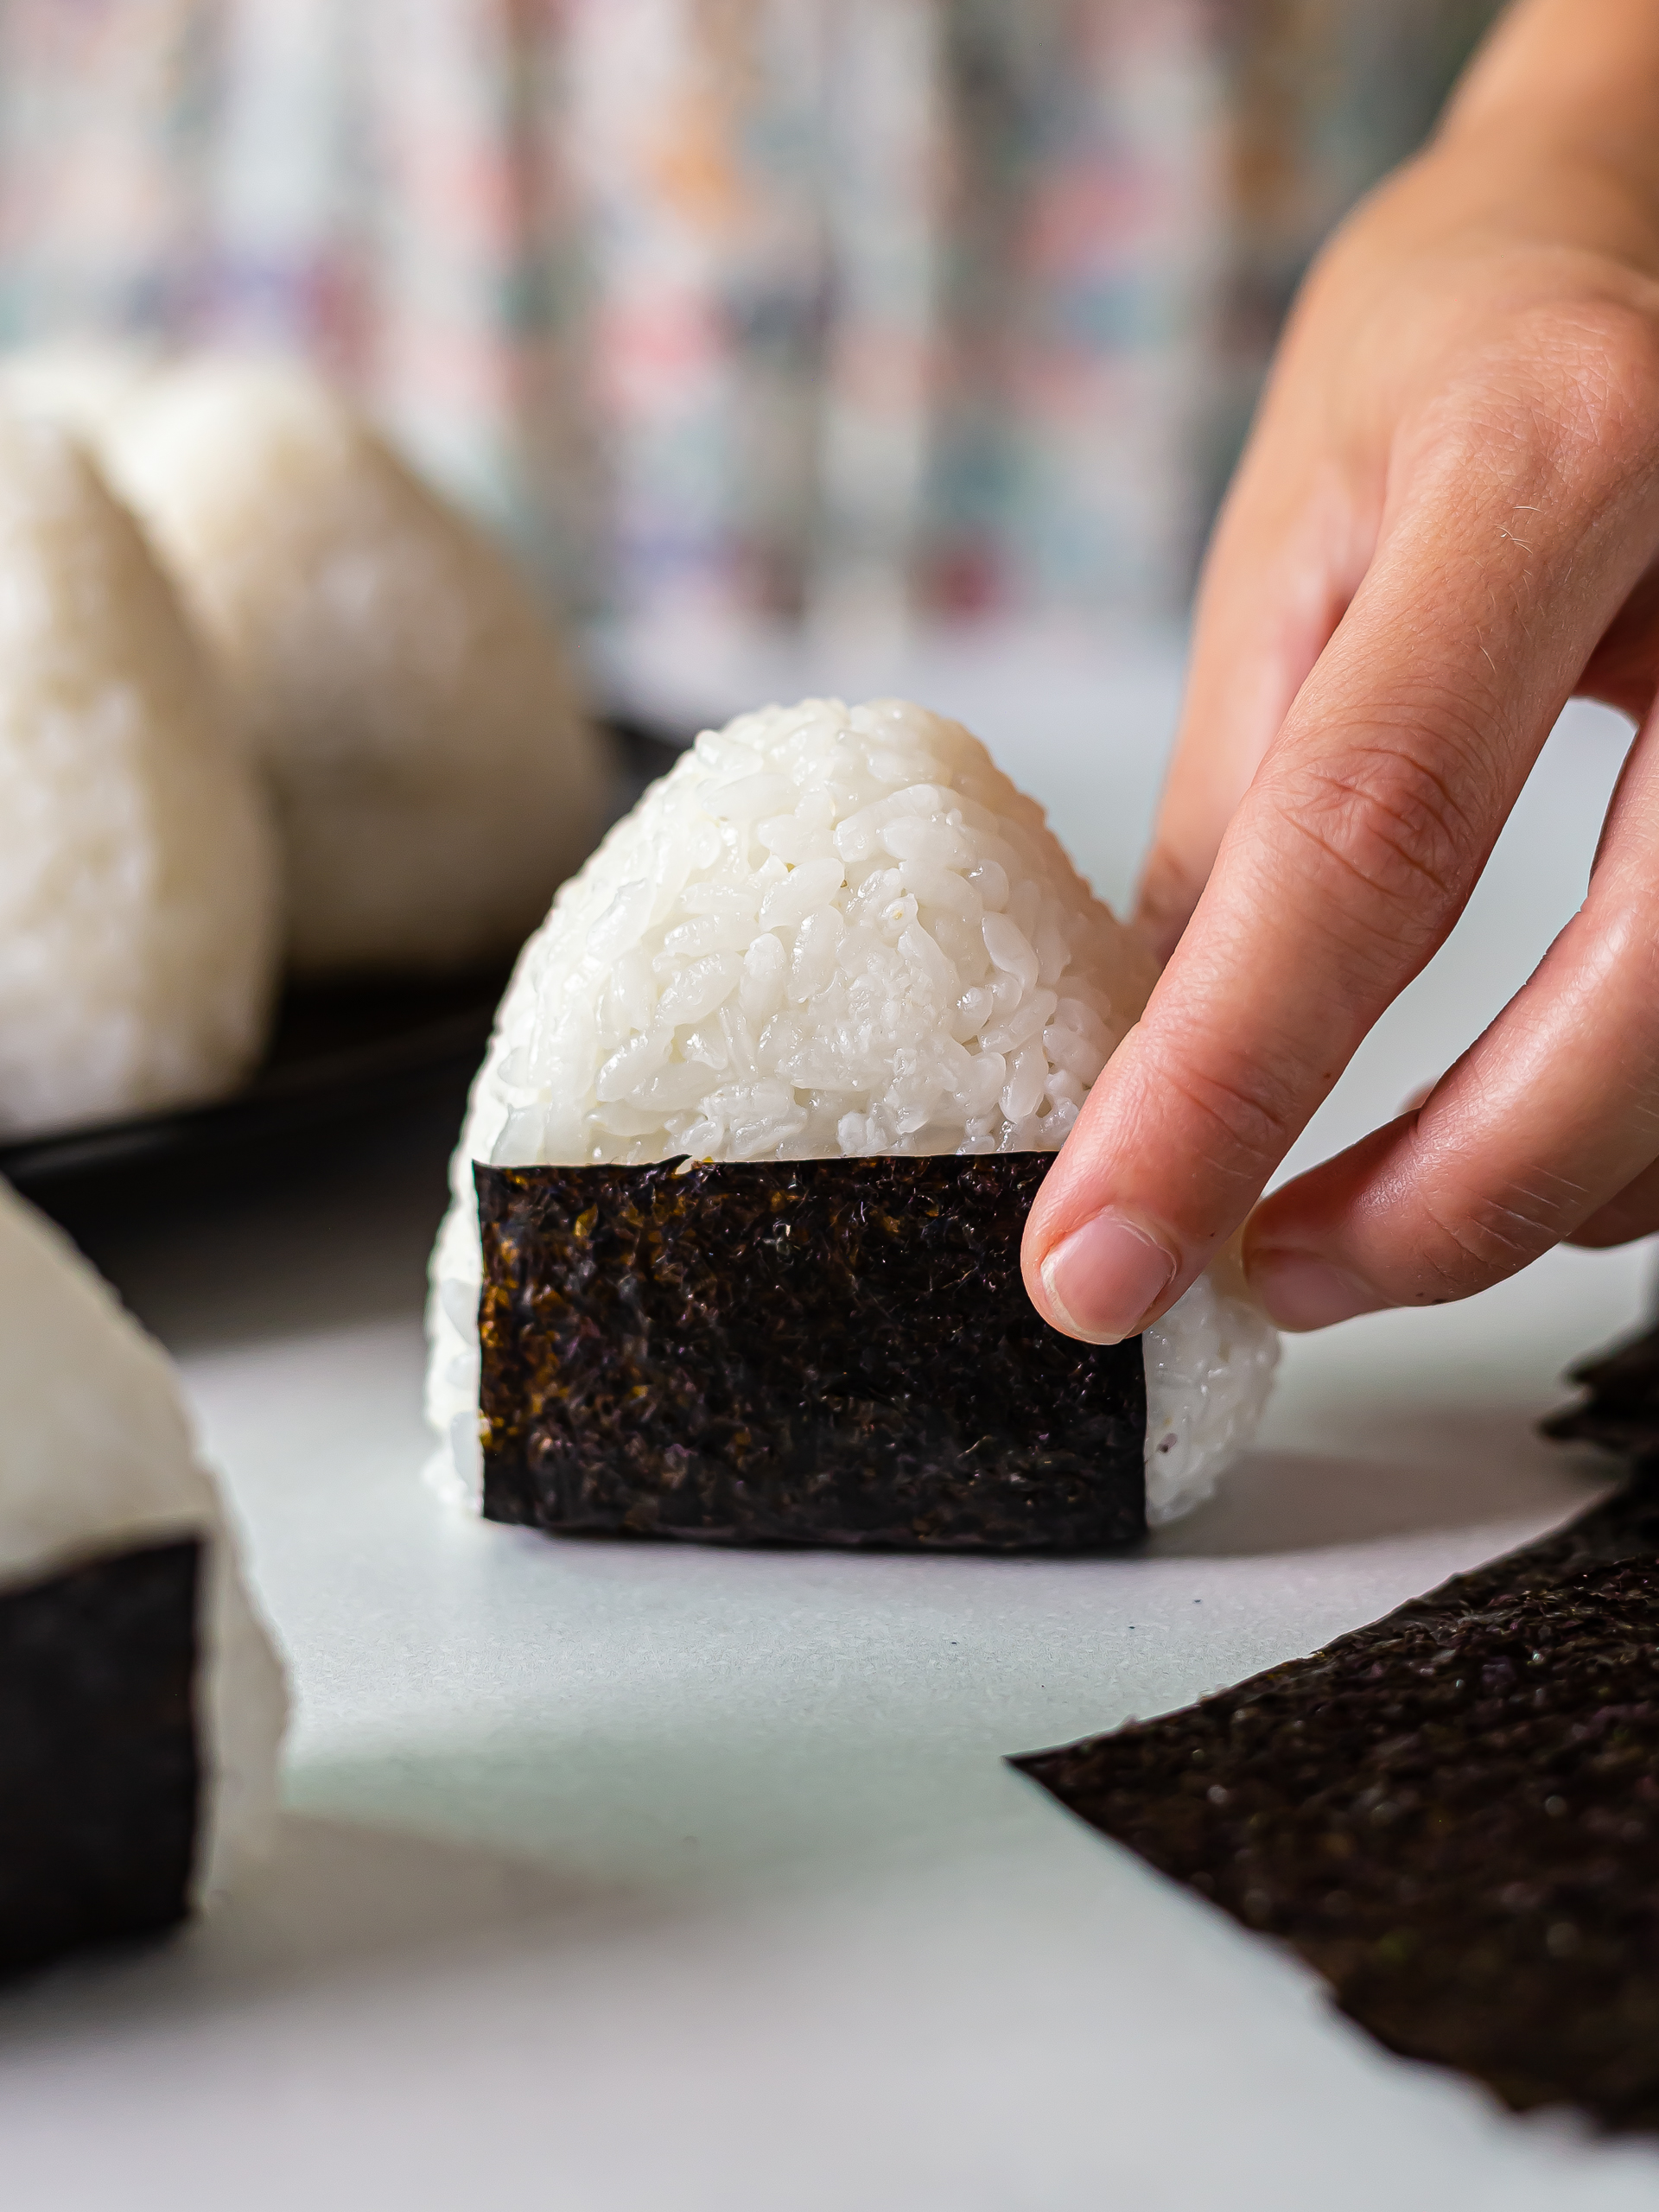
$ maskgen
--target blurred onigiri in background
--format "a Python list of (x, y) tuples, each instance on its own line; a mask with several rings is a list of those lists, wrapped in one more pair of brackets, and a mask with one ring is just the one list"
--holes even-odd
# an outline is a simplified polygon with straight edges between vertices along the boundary
[(297, 364), (204, 353), (176, 359), (83, 346), (17, 353), (0, 361), (0, 1135), (15, 1136), (219, 1099), (251, 1072), (268, 1039), (282, 957), (298, 978), (433, 973), (502, 965), (593, 843), (604, 820), (604, 766), (557, 634), (503, 550), (412, 472), (323, 378)]
[(725, 628), (794, 623), (868, 635), (933, 619), (1157, 622), (1182, 610), (1204, 530), (1300, 268), (1340, 210), (1421, 135), (1493, 0), (575, 0), (552, 10), (390, 0), (2, 0), (0, 62), (0, 572), (9, 655), (0, 674), (1, 1131), (14, 1135), (224, 1096), (260, 1062), (282, 981), (499, 969), (599, 835), (609, 793), (567, 627), (583, 623), (614, 677), (641, 636), (675, 666)]

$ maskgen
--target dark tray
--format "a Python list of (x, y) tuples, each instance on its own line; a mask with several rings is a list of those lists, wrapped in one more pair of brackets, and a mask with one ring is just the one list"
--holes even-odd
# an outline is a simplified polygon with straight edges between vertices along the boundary
[[(292, 988), (283, 998), (270, 1055), (243, 1090), (213, 1105), (143, 1115), (0, 1145), (0, 1175), (50, 1213), (77, 1211), (83, 1199), (118, 1186), (127, 1196), (210, 1166), (221, 1178), (257, 1172), (276, 1154), (287, 1156), (412, 1107), (453, 1098), (457, 1119), (468, 1083), (483, 1055), (509, 963), (437, 981), (385, 981)], [(605, 725), (616, 760), (611, 819), (618, 818), (679, 755), (683, 741), (632, 721), (613, 717)]]

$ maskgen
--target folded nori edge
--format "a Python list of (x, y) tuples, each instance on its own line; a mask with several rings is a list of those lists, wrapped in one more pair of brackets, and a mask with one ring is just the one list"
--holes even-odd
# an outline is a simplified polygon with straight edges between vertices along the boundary
[(0, 1593), (0, 1972), (16, 1972), (92, 1942), (152, 1935), (185, 1916), (198, 1827), (201, 1783), (194, 1704), (200, 1545), (188, 1538), (114, 1553)]
[(1018, 1269), (1022, 1222), (1051, 1158), (1030, 1154), (788, 1161), (475, 1169), (484, 1259), (480, 1316), (485, 1515), (557, 1532), (608, 1532), (701, 1541), (999, 1551), (1075, 1551), (1128, 1544), (1144, 1535), (1145, 1382), (1141, 1341), (1087, 1347), (1047, 1329), (1027, 1299)]
[(1584, 1387), (1587, 1395), (1579, 1403), (1549, 1417), (1540, 1425), (1543, 1434), (1556, 1440), (1588, 1442), (1638, 1460), (1659, 1456), (1659, 1326), (1635, 1338), (1581, 1361), (1569, 1370), (1569, 1380)]
[(1288, 1943), (1330, 1982), (1340, 2008), (1397, 2053), (1463, 2069), (1518, 2110), (1567, 2100), (1616, 2129), (1659, 2128), (1659, 1485), (1649, 1471), (1623, 1492), (1549, 1537), (1444, 1586), (1316, 1652), (1170, 1716), (1013, 1762), (1088, 1821), (1255, 1929)]

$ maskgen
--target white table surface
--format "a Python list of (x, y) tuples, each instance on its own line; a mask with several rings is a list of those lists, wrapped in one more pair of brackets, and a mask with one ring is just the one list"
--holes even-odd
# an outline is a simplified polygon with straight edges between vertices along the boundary
[[(1260, 1446), (1218, 1502), (1134, 1559), (1062, 1562), (835, 1557), (553, 1542), (452, 1517), (420, 1482), (421, 1270), (440, 1201), (438, 1141), (416, 1127), (346, 1162), (329, 1188), (281, 1186), (180, 1218), (108, 1224), (98, 1249), (172, 1348), (245, 1523), (257, 1582), (289, 1652), (298, 1700), (279, 1853), (219, 1918), (155, 1951), (65, 1968), (0, 1996), (0, 2191), (9, 2212), (472, 2205), (664, 2212), (1070, 2212), (1070, 2208), (1617, 2208), (1655, 2202), (1659, 2152), (1599, 2142), (1560, 2117), (1518, 2122), (1456, 2077), (1395, 2061), (1333, 2016), (1307, 1974), (1084, 1829), (1001, 1759), (1185, 1701), (1357, 1624), (1581, 1507), (1606, 1474), (1532, 1435), (1568, 1358), (1628, 1325), (1646, 1294), (1649, 1255), (1555, 1255), (1516, 1283), (1457, 1309), (1366, 1320), (1294, 1346)], [(1117, 893), (1141, 840), (1174, 699), (1169, 653), (1103, 654), (1062, 640), (1043, 657), (936, 651), (840, 675), (844, 689), (912, 687), (978, 721), (1010, 767), (1052, 804), (1081, 862)], [(1343, 1141), (1446, 1062), (1522, 976), (1578, 898), (1621, 741), (1611, 718), (1582, 714), (1555, 738), (1466, 928), (1378, 1033), (1309, 1142)], [(699, 707), (836, 676), (741, 656), (707, 681)]]

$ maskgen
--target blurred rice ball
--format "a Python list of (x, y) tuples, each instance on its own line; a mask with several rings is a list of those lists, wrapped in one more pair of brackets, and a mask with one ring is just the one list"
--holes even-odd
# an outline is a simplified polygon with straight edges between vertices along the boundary
[(164, 358), (156, 346), (137, 340), (69, 339), (24, 347), (0, 356), (0, 401), (20, 413), (59, 423), (96, 451), (119, 412), (156, 372)]
[(262, 784), (235, 741), (210, 667), (140, 531), (74, 440), (58, 425), (0, 409), (0, 1131), (16, 1133), (210, 1100), (235, 1089), (266, 1041), (279, 937), (276, 849)]
[[(11, 1590), (88, 1562), (121, 1560), (149, 1546), (194, 1535), (205, 1545), (192, 1699), (199, 1765), (199, 1823), (194, 1891), (202, 1903), (270, 1847), (278, 1816), (278, 1758), (289, 1707), (283, 1668), (245, 1582), (233, 1517), (200, 1453), (175, 1370), (60, 1230), (0, 1184), (0, 1402), (6, 1409), (5, 1452), (0, 1461), (0, 1580)], [(57, 1711), (32, 1705), (29, 1688), (48, 1649), (30, 1666), (6, 1657), (8, 1745), (39, 1730), (71, 1766), (87, 1755)], [(16, 1856), (12, 1805), (0, 1835), (0, 1871), (8, 1883), (7, 1913), (15, 1923), (24, 1866)], [(124, 1694), (105, 1663), (91, 1673), (97, 1637), (97, 1608), (85, 1618), (92, 1639), (83, 1689), (99, 1700)], [(148, 1728), (166, 1720), (165, 1711), (126, 1705), (142, 1754)], [(121, 1807), (131, 1776), (111, 1778), (111, 1808)], [(97, 1917), (110, 1903), (83, 1896), (79, 1907)]]
[(242, 723), (272, 783), (285, 850), (290, 963), (305, 975), (456, 969), (510, 953), (590, 849), (602, 823), (602, 763), (559, 645), (507, 560), (475, 526), (438, 498), (320, 378), (289, 364), (202, 356), (143, 378), (113, 416), (102, 446), (112, 478), (145, 524), (219, 659)]

